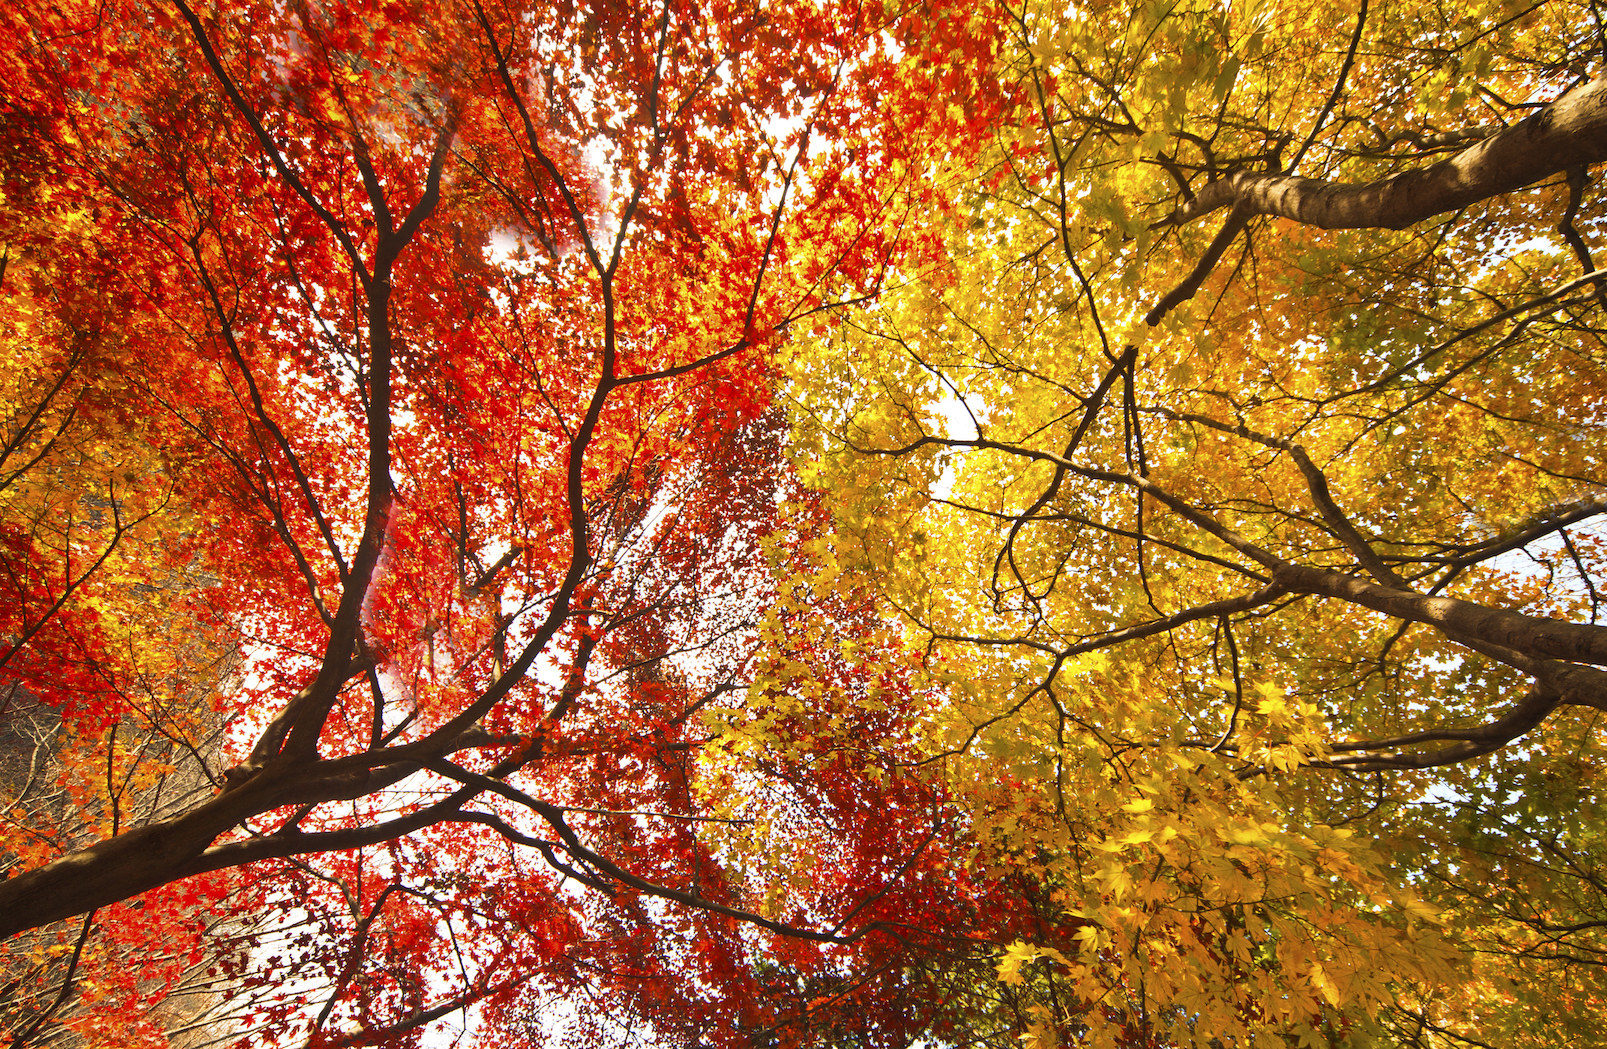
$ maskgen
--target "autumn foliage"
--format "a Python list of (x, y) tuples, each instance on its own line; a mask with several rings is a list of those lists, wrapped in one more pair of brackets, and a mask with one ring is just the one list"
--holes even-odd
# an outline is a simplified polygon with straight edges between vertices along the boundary
[(358, 1046), (563, 1044), (1156, 1046), (1548, 1044), (1531, 986), (1550, 981), (1583, 1013), (1600, 1004), (1601, 836), (1592, 826), (1602, 686), (1601, 281), (1586, 169), (1607, 158), (1607, 88), (1589, 66), (1591, 11), (1565, 1), (1444, 16), (1358, 5), (1057, 5), (503, 2), (195, 5), (189, 1), (13, 4), (0, 18), (0, 864), (0, 1023), (12, 1044)]

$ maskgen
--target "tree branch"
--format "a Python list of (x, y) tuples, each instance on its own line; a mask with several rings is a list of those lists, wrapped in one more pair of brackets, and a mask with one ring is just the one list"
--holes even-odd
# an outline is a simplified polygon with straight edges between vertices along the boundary
[(1607, 161), (1607, 78), (1599, 78), (1569, 92), (1525, 119), (1436, 164), (1366, 183), (1351, 184), (1287, 175), (1240, 171), (1207, 185), (1161, 224), (1178, 226), (1225, 207), (1242, 208), (1251, 215), (1277, 216), (1326, 229), (1380, 228), (1403, 229), (1431, 217), (1526, 187), (1554, 174)]

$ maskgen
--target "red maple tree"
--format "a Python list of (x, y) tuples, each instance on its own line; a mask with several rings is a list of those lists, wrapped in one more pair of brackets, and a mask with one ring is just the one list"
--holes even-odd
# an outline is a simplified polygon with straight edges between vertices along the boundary
[[(540, 994), (604, 998), (689, 1045), (848, 1025), (893, 1040), (919, 1023), (907, 960), (937, 925), (963, 926), (964, 892), (943, 871), (941, 798), (893, 762), (896, 741), (810, 750), (806, 728), (775, 714), (768, 730), (801, 739), (723, 797), (709, 790), (711, 709), (762, 720), (767, 709), (743, 705), (764, 656), (756, 628), (800, 525), (778, 515), (803, 493), (789, 477), (772, 396), (772, 350), (789, 330), (873, 295), (891, 266), (932, 249), (907, 233), (912, 211), (937, 205), (931, 178), (986, 127), (990, 32), (959, 4), (902, 12), (876, 5), (715, 3), (251, 3), (214, 12), (180, 1), (13, 5), (4, 15), (3, 275), (25, 382), (8, 388), (0, 666), (11, 695), (60, 718), (47, 743), (67, 800), (8, 815), (0, 936), (71, 920), (46, 972), (52, 989), (6, 1019), (20, 1045), (68, 1021), (92, 1037), (160, 1042), (160, 1029), (129, 1019), (200, 964), (264, 1044), (414, 1045), (427, 1024), (470, 1007), (513, 1044), (529, 1034)], [(739, 845), (760, 821), (810, 860), (780, 889)], [(817, 608), (821, 623), (874, 642), (875, 620), (852, 603)], [(900, 693), (893, 677), (869, 684), (820, 652), (816, 662), (836, 688)], [(187, 929), (168, 969), (128, 960)]]

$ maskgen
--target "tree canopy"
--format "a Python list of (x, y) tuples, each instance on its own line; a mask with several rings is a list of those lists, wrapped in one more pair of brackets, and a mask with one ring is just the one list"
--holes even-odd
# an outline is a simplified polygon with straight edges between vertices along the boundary
[(1607, 863), (1596, 801), (1607, 697), (1603, 219), (1591, 167), (1607, 160), (1607, 22), (1589, 0), (1464, 5), (1223, 3), (947, 4), (502, 2), (195, 5), (111, 1), (8, 8), (0, 147), (0, 567), (0, 1019), (13, 1044), (483, 1045), (1544, 1046), (1588, 1040), (1606, 991)]

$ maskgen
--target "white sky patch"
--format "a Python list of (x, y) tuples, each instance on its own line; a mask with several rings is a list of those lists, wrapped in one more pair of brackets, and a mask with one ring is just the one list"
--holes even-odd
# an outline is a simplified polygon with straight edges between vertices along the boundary
[[(980, 437), (979, 422), (986, 422), (986, 410), (966, 400), (947, 382), (941, 385), (939, 399), (928, 409), (933, 417), (942, 423), (941, 436), (955, 440), (974, 440)], [(956, 450), (949, 454), (942, 473), (931, 489), (933, 498), (947, 499), (957, 478), (958, 467), (964, 452)]]

